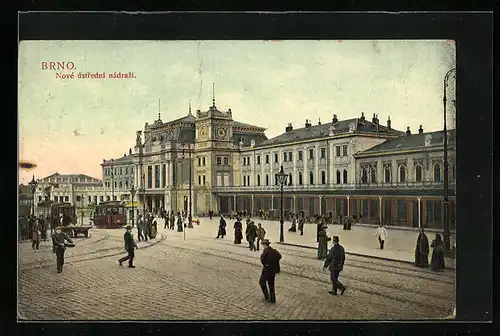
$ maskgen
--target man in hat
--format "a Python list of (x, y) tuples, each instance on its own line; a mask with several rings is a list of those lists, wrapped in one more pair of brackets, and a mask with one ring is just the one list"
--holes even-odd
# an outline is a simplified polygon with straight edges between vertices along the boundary
[(276, 303), (275, 284), (275, 275), (280, 272), (280, 261), (282, 257), (280, 253), (276, 250), (270, 247), (270, 242), (268, 239), (264, 239), (261, 243), (265, 246), (262, 254), (260, 258), (262, 263), (263, 267), (259, 283), (263, 292), (265, 301), (271, 302), (272, 303)]
[(64, 263), (64, 256), (66, 248), (65, 240), (72, 244), (68, 246), (74, 246), (72, 240), (63, 232), (62, 231), (60, 227), (56, 227), (55, 232), (52, 236), (53, 244), (53, 249), (56, 254), (57, 262), (56, 261), (57, 267), (57, 272), (61, 274)]
[(343, 270), (343, 266), (345, 261), (345, 252), (343, 247), (339, 243), (339, 237), (334, 235), (333, 240), (334, 245), (330, 250), (324, 264), (323, 271), (328, 267), (331, 275), (332, 287), (332, 291), (328, 291), (332, 295), (337, 295), (337, 289), (341, 289), (341, 295), (345, 293), (346, 288), (338, 279), (339, 273)]
[(122, 266), (123, 261), (129, 260), (129, 268), (136, 268), (133, 264), (134, 254), (134, 249), (137, 249), (137, 245), (133, 238), (132, 234), (131, 233), (132, 227), (129, 225), (126, 226), (126, 231), (124, 235), (125, 249), (128, 253), (128, 255), (119, 259), (119, 265)]

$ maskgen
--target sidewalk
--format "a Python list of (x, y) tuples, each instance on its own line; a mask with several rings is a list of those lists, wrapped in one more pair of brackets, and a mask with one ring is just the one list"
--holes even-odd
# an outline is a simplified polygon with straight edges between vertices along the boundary
[[(417, 230), (403, 230), (395, 228), (386, 228), (388, 233), (388, 238), (385, 243), (384, 250), (380, 250), (378, 241), (375, 235), (375, 228), (370, 226), (362, 225), (353, 225), (350, 230), (343, 230), (342, 225), (336, 224), (329, 224), (327, 231), (328, 236), (339, 236), (340, 244), (344, 247), (347, 254), (366, 256), (414, 264), (414, 256), (415, 246), (418, 235)], [(304, 224), (304, 235), (302, 236), (297, 232), (287, 232), (291, 225), (291, 222), (284, 222), (284, 244), (302, 247), (306, 248), (317, 249), (316, 234), (316, 224)], [(260, 222), (267, 232), (266, 237), (272, 242), (279, 244), (279, 229), (280, 225), (279, 221), (275, 221), (261, 220), (257, 218), (253, 218), (256, 224)], [(210, 236), (215, 236), (219, 222), (219, 217), (214, 217), (212, 221), (207, 218), (200, 218), (201, 222), (199, 227), (195, 225), (197, 235), (204, 233)], [(227, 220), (227, 232), (229, 237), (233, 237), (233, 229), (234, 221)], [(455, 269), (455, 259), (446, 259), (445, 264), (447, 268)], [(435, 237), (435, 232), (427, 232), (427, 236), (430, 244)], [(429, 263), (431, 258), (432, 248), (429, 257)], [(243, 221), (243, 230), (246, 224)], [(329, 242), (329, 248), (333, 245)]]

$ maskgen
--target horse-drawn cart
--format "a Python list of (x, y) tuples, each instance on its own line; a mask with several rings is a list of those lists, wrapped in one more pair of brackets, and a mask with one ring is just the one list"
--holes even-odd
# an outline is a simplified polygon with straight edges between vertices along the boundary
[(93, 227), (91, 226), (70, 225), (68, 226), (61, 227), (61, 231), (66, 233), (69, 237), (74, 238), (78, 237), (80, 234), (87, 238), (89, 237), (89, 229)]

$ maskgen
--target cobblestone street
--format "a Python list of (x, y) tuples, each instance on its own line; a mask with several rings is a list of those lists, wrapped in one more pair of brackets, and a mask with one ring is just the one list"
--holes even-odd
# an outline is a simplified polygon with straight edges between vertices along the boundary
[[(349, 288), (343, 296), (333, 297), (326, 292), (330, 289), (329, 273), (322, 270), (323, 262), (316, 259), (316, 251), (297, 247), (272, 244), (282, 253), (281, 272), (276, 279), (277, 304), (272, 305), (262, 301), (262, 294), (258, 284), (261, 268), (258, 252), (250, 252), (243, 241), (242, 245), (232, 244), (232, 223), (228, 221), (228, 236), (224, 239), (214, 239), (218, 220), (203, 220), (201, 225), (186, 231), (186, 241), (181, 233), (163, 229), (163, 220), (158, 220), (159, 234), (156, 239), (140, 243), (135, 258), (136, 269), (120, 268), (116, 259), (126, 254), (123, 248), (123, 230), (104, 230), (92, 229), (90, 238), (75, 239), (76, 247), (68, 249), (63, 274), (56, 273), (55, 257), (48, 242), (42, 242), (39, 251), (33, 251), (29, 243), (19, 243), (19, 274), (18, 305), (19, 319), (36, 320), (173, 320), (181, 319), (232, 320), (248, 320), (295, 319), (304, 320), (380, 319), (384, 320), (442, 318), (449, 316), (455, 304), (455, 275), (450, 269), (440, 273), (415, 268), (407, 264), (348, 255), (340, 280)], [(277, 240), (273, 232), (272, 241)]]

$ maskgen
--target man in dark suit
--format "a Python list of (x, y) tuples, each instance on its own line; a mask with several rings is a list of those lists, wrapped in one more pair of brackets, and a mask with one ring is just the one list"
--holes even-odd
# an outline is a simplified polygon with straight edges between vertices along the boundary
[(131, 233), (132, 227), (129, 225), (126, 226), (126, 231), (124, 235), (125, 249), (128, 253), (128, 255), (119, 259), (119, 265), (122, 266), (123, 261), (129, 260), (129, 268), (136, 268), (133, 264), (134, 254), (134, 249), (137, 249), (137, 246), (135, 242)]
[(332, 287), (332, 291), (328, 291), (332, 295), (337, 295), (337, 289), (341, 289), (341, 296), (346, 291), (346, 287), (338, 280), (339, 273), (343, 270), (343, 266), (345, 261), (345, 252), (343, 247), (339, 243), (339, 237), (334, 235), (333, 240), (334, 245), (330, 250), (324, 264), (323, 271), (328, 267), (331, 275)]
[(268, 239), (264, 239), (262, 243), (265, 247), (262, 254), (260, 258), (263, 266), (262, 273), (259, 282), (263, 292), (265, 301), (276, 303), (275, 286), (275, 275), (280, 272), (280, 261), (282, 257), (280, 253), (276, 250), (270, 247), (270, 242)]
[(62, 232), (60, 227), (56, 227), (55, 232), (52, 236), (53, 244), (53, 250), (56, 254), (57, 260), (57, 270), (59, 274), (60, 272), (61, 274), (64, 263), (64, 256), (66, 248), (65, 240), (72, 244), (67, 246), (74, 246), (72, 240), (63, 232)]

